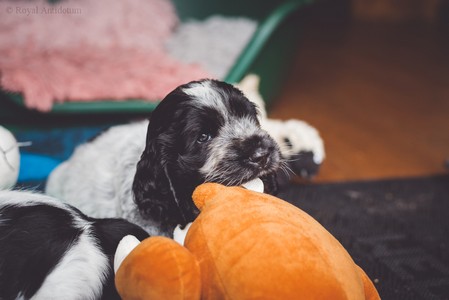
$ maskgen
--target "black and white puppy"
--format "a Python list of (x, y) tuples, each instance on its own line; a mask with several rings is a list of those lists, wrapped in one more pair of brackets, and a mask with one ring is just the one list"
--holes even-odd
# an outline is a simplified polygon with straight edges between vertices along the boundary
[(39, 194), (29, 192), (9, 191), (0, 191), (0, 299), (120, 299), (115, 289), (113, 277), (112, 263), (114, 254), (120, 239), (129, 234), (133, 234), (140, 240), (149, 236), (143, 229), (122, 219), (94, 219), (87, 217), (76, 209), (53, 198)]
[(272, 193), (276, 190), (274, 176), (281, 163), (278, 145), (260, 126), (255, 105), (246, 98), (241, 91), (229, 84), (213, 80), (202, 80), (193, 82), (180, 86), (166, 96), (152, 113), (149, 124), (145, 122), (114, 127), (91, 142), (78, 147), (72, 157), (57, 168), (50, 176), (47, 186), (47, 192), (75, 206), (88, 215), (96, 217), (122, 217), (143, 227), (152, 235), (163, 235), (171, 237), (174, 229), (177, 225), (185, 225), (194, 220), (198, 212), (191, 198), (194, 188), (203, 182), (217, 182), (227, 185), (239, 185), (258, 177), (263, 179), (267, 188), (266, 192)]

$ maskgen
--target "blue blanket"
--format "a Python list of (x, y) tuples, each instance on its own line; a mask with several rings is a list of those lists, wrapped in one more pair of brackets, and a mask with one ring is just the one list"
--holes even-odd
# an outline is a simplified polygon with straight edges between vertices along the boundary
[(31, 142), (30, 146), (20, 147), (21, 158), (20, 163), (19, 184), (32, 182), (36, 185), (45, 181), (52, 170), (63, 161), (69, 158), (77, 146), (93, 138), (109, 127), (105, 125), (104, 126), (86, 127), (76, 127), (60, 129), (34, 130), (17, 130), (13, 133), (19, 142)]

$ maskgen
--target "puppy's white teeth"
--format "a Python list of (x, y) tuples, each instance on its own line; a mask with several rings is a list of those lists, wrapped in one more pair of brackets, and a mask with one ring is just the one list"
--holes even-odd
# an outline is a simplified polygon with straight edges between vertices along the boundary
[(264, 185), (263, 181), (259, 178), (256, 178), (254, 179), (243, 184), (242, 183), (242, 187), (247, 188), (245, 189), (251, 190), (257, 192), (263, 193), (264, 189)]

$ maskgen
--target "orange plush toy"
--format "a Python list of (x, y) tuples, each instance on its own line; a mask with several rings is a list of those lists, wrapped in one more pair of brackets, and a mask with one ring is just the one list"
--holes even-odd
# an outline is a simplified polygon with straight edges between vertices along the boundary
[(123, 299), (315, 299), (380, 299), (375, 287), (363, 270), (356, 265), (342, 245), (313, 218), (296, 207), (275, 197), (237, 187), (225, 187), (219, 184), (207, 183), (198, 187), (193, 194), (194, 202), (202, 212), (189, 229), (183, 246), (170, 239), (162, 237), (151, 237), (137, 245), (129, 245), (130, 237), (126, 237), (119, 247), (120, 251), (130, 246), (130, 254), (123, 259), (117, 258), (116, 286)]

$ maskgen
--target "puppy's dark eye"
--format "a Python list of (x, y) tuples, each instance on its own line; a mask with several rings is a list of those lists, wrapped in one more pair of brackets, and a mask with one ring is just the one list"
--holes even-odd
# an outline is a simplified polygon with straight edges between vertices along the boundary
[(207, 133), (203, 133), (198, 137), (197, 142), (199, 143), (203, 143), (207, 142), (212, 138), (211, 134)]

